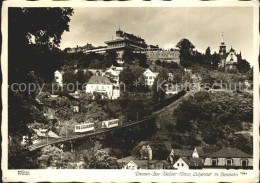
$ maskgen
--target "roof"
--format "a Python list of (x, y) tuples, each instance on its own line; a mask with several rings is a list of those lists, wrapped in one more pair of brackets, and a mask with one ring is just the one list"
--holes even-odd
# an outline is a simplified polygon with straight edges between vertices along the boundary
[(165, 146), (166, 148), (166, 150), (171, 151), (172, 147), (171, 145), (171, 141), (142, 141), (135, 147), (140, 147), (140, 150), (144, 145), (148, 145), (154, 150), (158, 150), (156, 149), (160, 146)]
[(199, 156), (206, 156), (210, 154), (219, 150), (219, 148), (217, 147), (209, 146), (203, 147), (199, 146), (201, 147), (195, 147)]
[(112, 84), (108, 78), (103, 76), (93, 76), (89, 79), (88, 84)]
[(191, 149), (172, 149), (173, 152), (174, 150), (174, 156), (187, 157), (191, 157), (193, 153), (193, 150)]
[(124, 166), (131, 162), (137, 165), (139, 169), (140, 168), (141, 168), (143, 169), (148, 167), (148, 160), (140, 160), (133, 158), (135, 157), (130, 156), (125, 158), (119, 159), (116, 161), (120, 164), (122, 165), (120, 166)]
[(252, 155), (247, 154), (240, 150), (236, 148), (226, 147), (220, 150), (209, 155), (206, 157), (213, 158), (245, 158), (252, 157)]
[[(46, 137), (46, 135), (47, 129), (33, 129), (36, 133), (38, 137)], [(53, 138), (60, 138), (58, 135), (51, 131), (48, 132), (48, 137)]]
[(129, 156), (124, 158), (118, 159), (117, 158), (117, 162), (120, 163), (127, 163), (133, 160), (136, 160), (136, 158), (132, 156)]
[(105, 71), (102, 75), (103, 76), (108, 73), (114, 76), (119, 76), (119, 72), (117, 72), (111, 68), (109, 68), (109, 69)]
[(154, 75), (155, 77), (159, 74), (156, 72), (154, 72), (150, 69), (146, 69), (143, 74), (145, 75), (150, 74)]
[(203, 159), (201, 158), (193, 158), (181, 157), (182, 160), (189, 166), (203, 166)]
[(101, 75), (102, 71), (101, 69), (89, 69), (87, 70), (93, 74), (96, 74), (98, 71)]
[(143, 169), (148, 167), (148, 160), (135, 160), (133, 161), (139, 168)]
[(137, 165), (139, 169), (140, 168), (143, 169), (148, 168), (148, 165), (155, 164), (162, 162), (164, 164), (170, 164), (165, 160), (141, 160), (134, 158), (136, 157), (129, 156), (121, 159), (118, 159), (117, 162), (123, 166), (124, 166), (131, 162)]
[(159, 162), (161, 162), (165, 164), (169, 164), (170, 163), (165, 160), (148, 160), (148, 162), (146, 163), (151, 164), (155, 164)]

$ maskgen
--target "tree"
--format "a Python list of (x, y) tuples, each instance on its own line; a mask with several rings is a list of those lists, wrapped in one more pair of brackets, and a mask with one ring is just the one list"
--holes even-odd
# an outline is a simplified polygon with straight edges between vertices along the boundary
[(38, 159), (40, 162), (41, 160), (41, 168), (47, 168), (50, 166), (56, 167), (58, 169), (64, 169), (68, 167), (69, 163), (73, 162), (73, 157), (72, 153), (68, 152), (64, 152), (63, 150), (58, 148), (59, 147), (53, 146), (48, 145), (48, 146), (43, 147), (41, 151), (41, 155)]
[(244, 73), (248, 72), (250, 69), (250, 65), (248, 61), (244, 59), (240, 59), (242, 60), (238, 59), (238, 63), (237, 67), (239, 71), (239, 72)]
[(83, 151), (83, 156), (85, 160), (86, 164), (86, 168), (99, 169), (114, 169), (118, 168), (118, 164), (115, 158), (109, 155), (108, 150), (109, 149), (102, 149), (102, 145), (99, 143), (95, 143), (95, 144), (91, 146), (88, 150)]
[(76, 73), (75, 78), (76, 76), (76, 82), (77, 80), (79, 87), (78, 85), (78, 89), (82, 89), (83, 91), (84, 87), (83, 89), (84, 84), (86, 84), (88, 82), (92, 75), (92, 73), (88, 71), (86, 72), (82, 71), (84, 70), (80, 70)]
[(117, 55), (116, 51), (108, 51), (105, 55), (104, 59), (103, 68), (106, 68), (112, 66), (110, 65), (118, 66), (117, 60), (118, 54)]
[(132, 65), (132, 61), (134, 61), (134, 54), (132, 50), (128, 49), (127, 49), (125, 50), (124, 51), (124, 52), (122, 56), (122, 59), (126, 65), (127, 64)]
[(109, 153), (104, 149), (99, 149), (101, 150), (97, 150), (97, 151), (93, 157), (91, 158), (88, 166), (90, 167), (88, 168), (99, 169), (117, 169), (119, 167), (117, 162), (115, 158), (109, 155)]
[(74, 119), (70, 119), (72, 120), (63, 121), (59, 127), (59, 136), (63, 137), (61, 138), (65, 138), (69, 137), (74, 134), (75, 125), (78, 124), (76, 120)]
[(163, 76), (157, 76), (155, 80), (154, 81), (152, 88), (152, 99), (154, 103), (154, 104), (161, 103), (165, 100), (165, 96), (166, 88), (165, 83), (166, 85), (165, 81), (167, 81), (163, 79)]
[(205, 56), (210, 58), (211, 54), (211, 50), (210, 47), (207, 47), (206, 51), (205, 52)]
[(140, 67), (147, 68), (148, 67), (146, 54), (138, 53), (136, 53), (135, 56), (138, 60), (138, 63)]
[(220, 60), (219, 53), (218, 55), (215, 51), (214, 54), (212, 56), (212, 67), (213, 69), (217, 69), (220, 62)]
[(70, 17), (73, 13), (72, 8), (11, 8), (9, 12), (8, 35), (8, 47), (9, 83), (18, 82), (25, 82), (28, 74), (30, 71), (34, 71), (35, 74), (49, 81), (52, 80), (54, 71), (60, 66), (62, 65), (62, 52), (58, 48), (62, 33), (69, 30), (69, 25)]
[[(8, 62), (8, 83), (10, 86), (14, 83), (22, 83), (26, 84), (31, 83), (40, 83), (52, 81), (54, 71), (58, 69), (63, 63), (62, 57), (63, 57), (62, 51), (58, 48), (59, 46), (62, 33), (69, 30), (69, 25), (70, 17), (73, 13), (73, 9), (69, 8), (11, 8), (8, 12)], [(12, 164), (12, 168), (21, 168), (25, 166), (32, 167), (32, 162), (26, 160), (31, 156), (25, 149), (28, 148), (20, 146), (23, 135), (28, 135), (28, 124), (35, 121), (40, 122), (48, 121), (46, 119), (39, 110), (39, 106), (35, 100), (37, 90), (31, 95), (27, 90), (23, 92), (15, 92), (10, 89), (8, 92), (8, 105), (9, 115), (8, 122), (9, 144), (17, 149), (11, 148), (8, 154), (8, 158), (13, 162), (17, 162), (17, 164)], [(25, 153), (23, 154), (19, 153), (21, 149)], [(20, 158), (21, 154), (25, 158)]]
[(74, 92), (76, 88), (76, 84), (77, 80), (76, 75), (73, 71), (67, 71), (69, 72), (65, 72), (62, 77), (63, 81), (63, 88), (65, 92)]
[(212, 77), (208, 71), (205, 71), (201, 73), (202, 81), (203, 86), (204, 84), (205, 89), (211, 87), (214, 83), (215, 79)]
[(142, 78), (144, 70), (144, 69), (138, 66), (127, 66), (121, 73), (120, 71), (119, 79), (120, 77), (120, 82), (124, 84), (125, 86), (127, 91), (134, 91), (147, 92), (146, 87), (142, 87), (144, 86), (144, 79)]
[(192, 64), (192, 60), (193, 50), (195, 47), (188, 39), (184, 38), (182, 40), (177, 43), (176, 47), (180, 49), (180, 64), (184, 67), (190, 67)]
[(160, 60), (156, 60), (155, 63), (157, 66), (161, 66), (162, 62)]

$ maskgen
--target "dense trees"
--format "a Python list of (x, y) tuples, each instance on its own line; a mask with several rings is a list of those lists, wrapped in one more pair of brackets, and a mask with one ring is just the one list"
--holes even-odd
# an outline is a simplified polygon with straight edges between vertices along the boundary
[[(212, 55), (210, 47), (207, 47), (204, 54), (201, 53), (196, 50), (194, 52), (195, 47), (188, 39), (184, 38), (178, 42), (176, 46), (180, 49), (180, 63), (183, 67), (187, 68), (188, 67), (193, 67), (197, 65), (202, 66), (209, 69), (217, 69), (219, 65), (220, 61), (221, 62), (219, 54), (218, 55), (215, 51)], [(241, 55), (237, 55), (238, 59), (237, 69), (230, 69), (229, 68), (228, 72), (233, 73), (237, 73), (237, 70), (241, 73), (245, 73), (249, 71), (250, 69), (250, 65), (247, 60), (243, 59), (242, 59)], [(156, 64), (161, 64), (160, 62), (156, 62)]]
[(127, 49), (125, 50), (124, 51), (122, 56), (122, 60), (124, 60), (124, 63), (127, 64), (132, 65), (132, 63), (134, 60), (134, 54), (132, 50), (128, 49)]
[(184, 38), (178, 42), (176, 46), (178, 49), (179, 47), (180, 53), (180, 64), (184, 67), (189, 67), (193, 64), (192, 63), (193, 50), (195, 47), (188, 39)]
[(70, 17), (73, 13), (73, 10), (69, 8), (11, 8), (9, 12), (8, 35), (8, 42), (9, 80), (9, 84), (17, 81), (21, 82), (26, 81), (27, 75), (30, 71), (34, 71), (35, 74), (47, 80), (51, 80), (53, 76), (53, 72), (62, 64), (61, 56), (61, 52), (58, 48), (62, 33), (69, 30), (68, 22), (70, 21)]
[(75, 74), (75, 71), (71, 70), (67, 70), (63, 75), (63, 86), (62, 91), (67, 92), (73, 92), (79, 90), (84, 90), (84, 85), (85, 87), (88, 81), (92, 75), (92, 73), (88, 71), (84, 72), (86, 71), (79, 69)]
[(85, 162), (85, 168), (98, 169), (116, 169), (118, 168), (118, 164), (116, 160), (116, 158), (112, 157), (109, 153), (109, 149), (103, 149), (101, 144), (99, 142), (95, 142), (91, 147), (86, 150), (83, 151), (83, 155)]
[(252, 97), (243, 95), (239, 95), (234, 93), (214, 93), (210, 94), (206, 92), (199, 92), (193, 96), (183, 101), (181, 105), (177, 109), (174, 113), (176, 120), (176, 126), (177, 130), (181, 132), (188, 131), (190, 132), (195, 130), (201, 132), (202, 137), (204, 142), (210, 144), (214, 144), (220, 141), (223, 143), (227, 143), (225, 138), (231, 133), (241, 130), (241, 126), (242, 122), (251, 123), (253, 122), (253, 102)]
[(73, 162), (73, 154), (70, 152), (65, 152), (61, 149), (55, 146), (49, 146), (51, 145), (44, 147), (41, 151), (42, 154), (41, 155), (38, 159), (38, 160), (40, 163), (40, 168), (43, 168), (54, 167), (58, 169), (72, 168), (71, 165)]
[[(223, 92), (214, 93), (204, 92), (199, 92), (185, 99), (180, 103), (173, 113), (164, 113), (158, 118), (158, 122), (160, 125), (160, 129), (153, 138), (153, 140), (164, 140), (171, 139), (175, 142), (174, 146), (179, 147), (183, 146), (183, 144), (191, 146), (200, 145), (211, 145), (236, 147), (247, 153), (252, 153), (252, 138), (248, 138), (238, 132), (241, 131), (246, 131), (251, 128), (253, 120), (253, 100), (251, 95), (233, 93)], [(243, 146), (241, 142), (248, 145)]]
[[(62, 52), (58, 49), (62, 33), (69, 30), (69, 25), (70, 17), (73, 13), (72, 8), (10, 8), (8, 12), (9, 19), (8, 26), (8, 69), (9, 75), (8, 80), (9, 86), (13, 83), (40, 83), (52, 80), (54, 71), (62, 65)], [(8, 121), (9, 143), (10, 147), (16, 144), (18, 149), (21, 149), (24, 153), (20, 155), (19, 150), (15, 151), (15, 148), (9, 148), (8, 159), (13, 168), (21, 168), (21, 166), (25, 165), (29, 167), (33, 166), (28, 160), (26, 156), (30, 156), (24, 148), (19, 146), (23, 135), (28, 135), (28, 129), (27, 124), (35, 121), (42, 122), (46, 120), (38, 110), (35, 100), (37, 90), (29, 94), (28, 89), (23, 92), (19, 91), (15, 92), (10, 89), (9, 91), (8, 103), (9, 117)], [(17, 164), (12, 164), (11, 161), (13, 162), (17, 161)], [(23, 160), (20, 156), (24, 156)]]
[(120, 80), (121, 86), (124, 86), (127, 91), (134, 92), (132, 91), (141, 92), (146, 92), (148, 91), (148, 87), (145, 85), (145, 81), (143, 75), (144, 70), (142, 67), (136, 66), (129, 66), (123, 70), (120, 74), (119, 76)]

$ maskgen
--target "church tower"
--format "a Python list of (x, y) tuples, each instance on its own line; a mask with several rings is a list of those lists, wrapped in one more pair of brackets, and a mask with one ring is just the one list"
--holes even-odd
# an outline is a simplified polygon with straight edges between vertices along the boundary
[(219, 55), (222, 57), (225, 56), (226, 52), (226, 44), (225, 46), (223, 31), (222, 33), (222, 39), (219, 51)]

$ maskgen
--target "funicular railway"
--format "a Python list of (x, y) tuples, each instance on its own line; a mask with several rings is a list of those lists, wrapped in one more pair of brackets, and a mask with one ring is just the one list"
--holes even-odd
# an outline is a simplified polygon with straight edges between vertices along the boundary
[(95, 131), (95, 130), (92, 131), (87, 133), (81, 134), (76, 134), (72, 136), (58, 139), (49, 140), (48, 142), (40, 143), (29, 146), (29, 150), (32, 151), (42, 148), (48, 145), (58, 144), (61, 143), (78, 139), (94, 136), (109, 132), (114, 131), (121, 129), (130, 127), (141, 123), (148, 122), (163, 112), (171, 108), (169, 107), (172, 106), (177, 106), (180, 100), (179, 99), (187, 93), (184, 91), (182, 91), (177, 94), (165, 100), (165, 102), (157, 104), (158, 105), (153, 106), (153, 110), (152, 114), (149, 115), (140, 120), (134, 121), (124, 122), (126, 123), (119, 122), (118, 126), (116, 126), (112, 128), (102, 128)]

